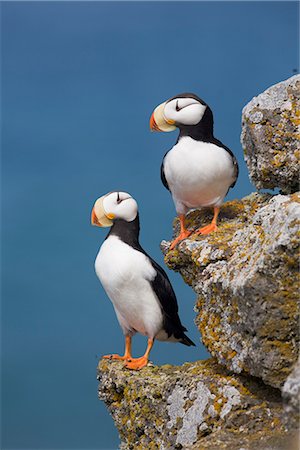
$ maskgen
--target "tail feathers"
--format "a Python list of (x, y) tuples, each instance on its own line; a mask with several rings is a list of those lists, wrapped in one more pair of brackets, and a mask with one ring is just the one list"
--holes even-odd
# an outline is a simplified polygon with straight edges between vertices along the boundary
[(180, 341), (181, 343), (187, 346), (196, 346), (196, 344), (187, 336), (183, 333), (183, 334)]

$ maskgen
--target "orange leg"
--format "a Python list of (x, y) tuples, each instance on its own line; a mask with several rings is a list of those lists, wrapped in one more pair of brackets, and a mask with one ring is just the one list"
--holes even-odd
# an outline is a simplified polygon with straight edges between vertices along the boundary
[(169, 250), (172, 250), (177, 244), (177, 243), (186, 238), (191, 234), (191, 231), (187, 230), (184, 223), (185, 216), (182, 214), (183, 215), (179, 215), (180, 225), (180, 233), (176, 239), (172, 242), (170, 247)]
[(200, 234), (205, 235), (217, 230), (217, 219), (219, 214), (220, 208), (218, 207), (214, 207), (214, 215), (211, 224), (208, 225), (199, 229), (194, 233), (196, 234)]
[(128, 360), (125, 364), (125, 367), (129, 369), (135, 370), (139, 370), (144, 367), (148, 364), (149, 356), (151, 350), (154, 343), (154, 339), (148, 339), (148, 343), (147, 348), (145, 353), (142, 357), (133, 359), (133, 358)]
[(103, 357), (104, 359), (123, 360), (128, 360), (132, 358), (131, 353), (131, 336), (125, 336), (125, 351), (124, 356), (121, 356), (117, 354), (105, 355)]

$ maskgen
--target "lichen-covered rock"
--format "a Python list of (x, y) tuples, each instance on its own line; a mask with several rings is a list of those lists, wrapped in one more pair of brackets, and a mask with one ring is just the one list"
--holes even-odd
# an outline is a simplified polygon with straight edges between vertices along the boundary
[[(217, 232), (206, 236), (192, 235), (183, 241), (172, 251), (168, 251), (169, 245), (165, 240), (161, 245), (165, 255), (165, 262), (170, 268), (180, 272), (186, 282), (191, 285), (198, 295), (196, 306), (197, 315), (196, 322), (201, 333), (203, 342), (213, 356), (229, 369), (237, 373), (245, 372), (260, 378), (266, 383), (275, 387), (281, 387), (290, 373), (298, 357), (299, 331), (299, 277), (298, 272), (299, 250), (299, 223), (300, 211), (299, 196), (295, 194), (288, 196), (280, 195), (274, 196), (256, 193), (237, 201), (228, 202), (223, 205)], [(211, 218), (207, 212), (193, 211), (187, 217), (188, 227), (197, 229), (201, 225), (208, 223)]]
[(127, 370), (122, 363), (105, 360), (100, 361), (98, 369), (99, 383), (99, 396), (107, 405), (120, 435), (122, 449), (148, 450), (187, 449), (233, 450), (274, 449), (292, 449), (285, 445), (294, 430), (282, 421), (283, 409), (279, 391), (266, 386), (258, 380), (237, 374), (231, 374), (212, 359), (185, 364), (179, 367), (169, 365), (160, 367), (149, 366), (138, 372)]
[(300, 146), (300, 75), (296, 75), (271, 87), (261, 94), (254, 98), (244, 107), (242, 115), (242, 132), (241, 139), (251, 179), (258, 189), (265, 188), (269, 189), (280, 188), (283, 193), (293, 193), (299, 189), (299, 168)]

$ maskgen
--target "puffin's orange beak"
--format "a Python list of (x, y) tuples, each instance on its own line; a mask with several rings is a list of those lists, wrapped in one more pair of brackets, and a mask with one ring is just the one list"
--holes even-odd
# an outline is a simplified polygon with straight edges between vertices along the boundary
[(113, 214), (107, 214), (104, 208), (103, 201), (105, 199), (106, 195), (104, 195), (96, 200), (91, 213), (91, 224), (100, 227), (109, 227), (113, 225), (113, 221), (111, 220), (115, 217), (114, 216)]
[(154, 114), (154, 112), (153, 112), (150, 118), (150, 130), (153, 131), (161, 132), (162, 131), (158, 126), (155, 121)]
[(176, 129), (175, 122), (174, 120), (169, 120), (164, 117), (164, 109), (166, 102), (164, 102), (156, 107), (151, 116), (150, 121), (150, 127), (151, 131), (167, 132), (172, 131)]
[(102, 226), (100, 222), (98, 220), (94, 209), (93, 207), (91, 214), (91, 224), (97, 226), (101, 227)]

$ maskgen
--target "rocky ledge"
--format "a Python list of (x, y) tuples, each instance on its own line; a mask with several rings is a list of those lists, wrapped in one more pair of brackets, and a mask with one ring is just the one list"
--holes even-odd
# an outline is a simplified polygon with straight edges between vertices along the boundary
[(99, 396), (106, 404), (117, 426), (121, 440), (121, 449), (132, 450), (201, 449), (218, 450), (225, 449), (229, 450), (254, 449), (268, 450), (293, 449), (293, 434), (294, 424), (287, 420), (279, 391), (266, 385), (254, 378), (230, 373), (223, 367), (217, 364), (213, 358), (209, 360), (187, 363), (179, 367), (168, 365), (159, 367), (149, 366), (137, 372), (127, 370), (122, 363), (103, 360), (99, 364)]
[[(192, 286), (197, 295), (196, 308), (196, 323), (201, 333), (203, 342), (213, 356), (222, 364), (236, 373), (245, 372), (260, 378), (266, 383), (279, 388), (292, 370), (298, 356), (299, 336), (299, 279), (298, 272), (299, 250), (299, 239), (300, 197), (297, 193), (290, 196), (261, 194), (255, 193), (243, 199), (225, 203), (221, 210), (218, 231), (207, 236), (194, 236), (181, 242), (175, 250), (168, 252), (169, 243), (163, 241), (162, 246), (165, 256), (165, 261), (169, 268), (180, 272), (185, 282)], [(211, 212), (195, 211), (188, 215), (189, 226), (196, 229), (211, 220)], [(178, 226), (176, 219), (175, 232)]]

